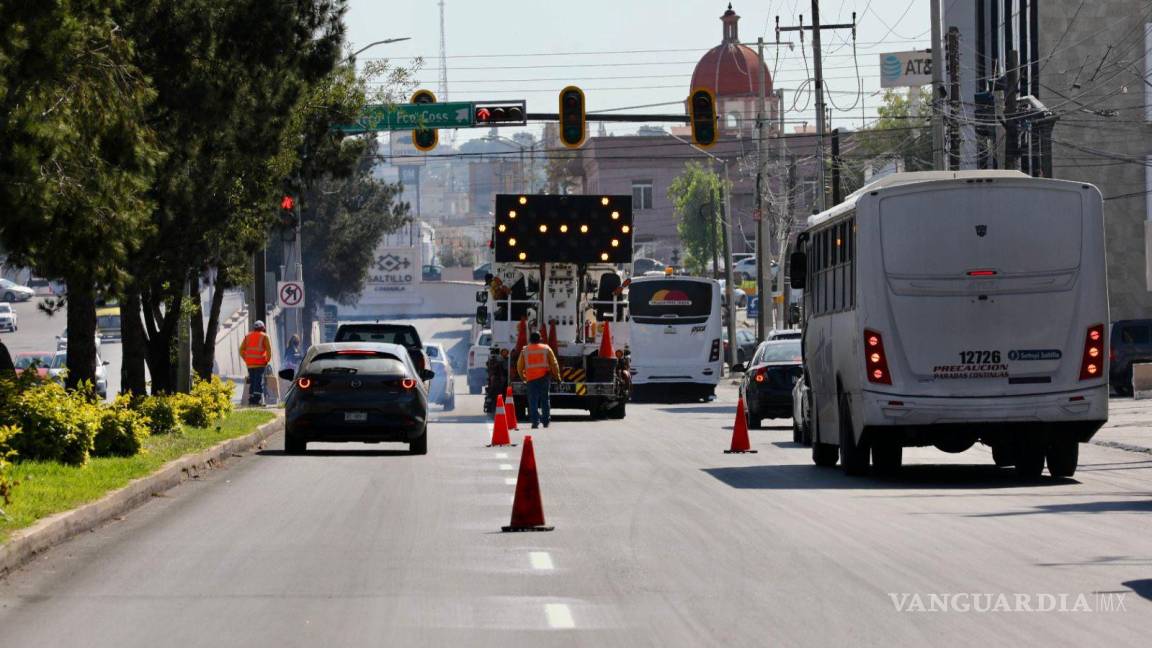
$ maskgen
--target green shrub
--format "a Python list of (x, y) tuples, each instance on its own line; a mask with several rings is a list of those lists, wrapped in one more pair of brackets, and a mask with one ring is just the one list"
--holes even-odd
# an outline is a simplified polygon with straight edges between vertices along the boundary
[(8, 447), (8, 440), (20, 432), (20, 428), (13, 425), (0, 425), (0, 503), (6, 505), (11, 503), (11, 494), (17, 483), (10, 478), (9, 473), (10, 461), (16, 453)]
[(143, 442), (149, 435), (150, 418), (130, 408), (128, 397), (121, 396), (111, 405), (103, 409), (98, 430), (94, 439), (92, 455), (97, 456), (117, 456), (128, 457), (133, 456), (139, 452)]
[(179, 433), (181, 428), (178, 413), (177, 404), (172, 396), (159, 395), (140, 398), (135, 401), (135, 409), (142, 415), (148, 419), (149, 430), (151, 435), (163, 435)]
[(101, 407), (81, 393), (70, 393), (53, 381), (33, 386), (20, 393), (16, 400), (15, 422), (21, 430), (9, 439), (8, 446), (17, 452), (22, 459), (57, 461), (71, 465), (82, 465), (87, 461), (100, 420)]
[(190, 394), (179, 394), (172, 397), (175, 401), (180, 420), (187, 425), (204, 428), (209, 427), (219, 421), (232, 410), (232, 398), (233, 384), (222, 381), (214, 375), (210, 381), (196, 380)]

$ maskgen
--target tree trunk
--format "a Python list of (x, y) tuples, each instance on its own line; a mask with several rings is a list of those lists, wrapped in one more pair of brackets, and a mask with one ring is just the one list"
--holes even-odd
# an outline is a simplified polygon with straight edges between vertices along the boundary
[(147, 381), (145, 367), (147, 351), (147, 342), (141, 316), (141, 299), (139, 290), (132, 286), (125, 294), (120, 307), (121, 319), (122, 353), (121, 393), (129, 393), (135, 396), (143, 396), (147, 394)]
[(162, 309), (158, 291), (152, 290), (144, 300), (145, 321), (148, 331), (148, 344), (147, 363), (152, 379), (152, 393), (175, 393), (177, 389), (176, 330), (180, 319), (184, 290), (178, 290), (171, 299), (165, 300)]
[[(194, 373), (202, 380), (210, 380), (213, 373), (215, 358), (216, 337), (218, 332), (220, 315), (227, 279), (225, 270), (221, 269), (216, 272), (207, 324), (205, 324), (201, 313), (197, 312), (192, 318), (192, 351), (193, 355), (192, 360)], [(199, 296), (195, 295), (195, 299), (199, 300)]]
[(97, 328), (95, 296), (95, 288), (90, 279), (84, 277), (74, 278), (67, 280), (68, 289), (67, 310), (68, 343), (66, 388), (74, 389), (84, 381), (95, 386), (96, 358), (96, 348), (95, 337)]

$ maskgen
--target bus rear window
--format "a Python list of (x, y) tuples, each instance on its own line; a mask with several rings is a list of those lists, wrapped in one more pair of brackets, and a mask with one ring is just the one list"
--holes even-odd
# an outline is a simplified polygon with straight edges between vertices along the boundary
[(633, 283), (629, 289), (629, 309), (633, 320), (644, 318), (667, 319), (708, 317), (711, 313), (714, 284), (693, 281), (670, 280)]

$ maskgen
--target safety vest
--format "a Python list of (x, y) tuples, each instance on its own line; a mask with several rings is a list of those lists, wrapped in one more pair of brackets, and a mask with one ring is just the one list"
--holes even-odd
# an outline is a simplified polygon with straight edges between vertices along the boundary
[(245, 363), (250, 368), (262, 367), (269, 364), (271, 360), (270, 354), (266, 346), (267, 336), (264, 332), (258, 331), (252, 331), (245, 337), (241, 347), (241, 356)]
[(524, 360), (524, 378), (527, 382), (542, 378), (550, 373), (550, 366), (549, 357), (550, 349), (547, 345), (541, 344), (534, 344), (526, 346), (522, 352)]

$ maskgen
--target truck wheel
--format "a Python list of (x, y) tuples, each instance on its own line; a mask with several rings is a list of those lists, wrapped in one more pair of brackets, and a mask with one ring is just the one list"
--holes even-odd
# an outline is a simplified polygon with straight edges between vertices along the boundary
[(626, 400), (620, 400), (618, 404), (608, 410), (608, 418), (613, 419), (624, 419), (626, 415)]
[(1079, 444), (1074, 437), (1061, 435), (1054, 438), (1050, 441), (1046, 451), (1046, 456), (1049, 473), (1053, 477), (1065, 478), (1074, 476), (1077, 467)]
[(839, 406), (838, 410), (839, 414), (840, 444), (839, 448), (841, 466), (846, 475), (859, 476), (867, 473), (869, 458), (869, 449), (864, 438), (858, 443), (855, 437), (848, 398), (846, 394), (840, 393), (838, 397)]

